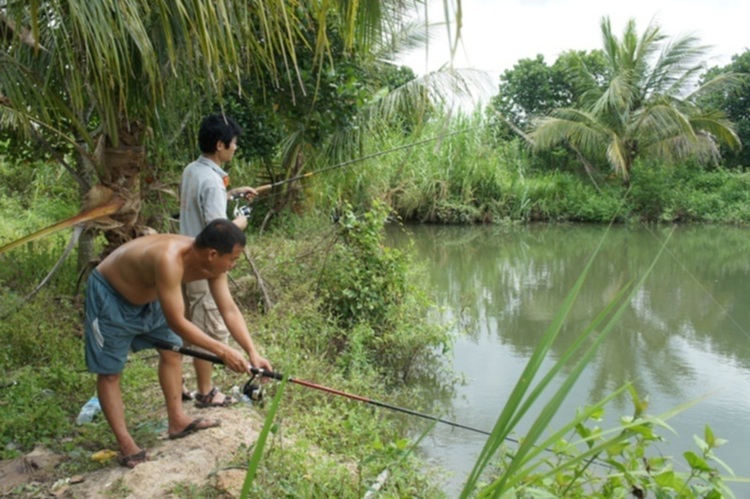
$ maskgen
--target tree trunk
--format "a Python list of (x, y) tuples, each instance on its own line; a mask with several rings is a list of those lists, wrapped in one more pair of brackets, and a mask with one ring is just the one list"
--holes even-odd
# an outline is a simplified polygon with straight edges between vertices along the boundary
[(140, 186), (141, 174), (146, 164), (146, 151), (143, 141), (144, 126), (135, 122), (122, 122), (119, 128), (119, 143), (115, 145), (107, 136), (101, 135), (95, 153), (96, 167), (101, 183), (108, 195), (118, 196), (125, 200), (123, 207), (116, 213), (106, 219), (97, 221), (96, 226), (103, 231), (107, 243), (100, 258), (104, 257), (122, 244), (137, 237), (155, 232), (142, 223), (141, 216), (142, 203)]
[[(78, 263), (79, 272), (96, 263), (122, 244), (134, 238), (155, 232), (141, 223), (141, 209), (142, 203), (140, 187), (141, 174), (146, 164), (146, 150), (143, 144), (143, 128), (140, 124), (123, 122), (120, 126), (118, 143), (115, 145), (109, 137), (103, 134), (99, 136), (94, 154), (88, 154), (82, 150), (78, 156), (78, 169), (85, 178), (99, 180), (89, 182), (93, 186), (82, 195), (82, 212), (106, 204), (114, 198), (121, 198), (124, 202), (122, 208), (112, 215), (91, 221), (83, 233), (79, 242)], [(104, 233), (107, 243), (100, 255), (94, 255), (94, 241), (99, 232)]]
[[(96, 235), (96, 231), (91, 229), (85, 229), (81, 235), (78, 242), (77, 265), (77, 271), (80, 275), (87, 268), (94, 259), (94, 243)], [(85, 199), (86, 194), (91, 186), (95, 184), (95, 172), (94, 167), (87, 159), (84, 155), (80, 153), (76, 155), (76, 173), (83, 183), (79, 183), (79, 192), (81, 199)]]

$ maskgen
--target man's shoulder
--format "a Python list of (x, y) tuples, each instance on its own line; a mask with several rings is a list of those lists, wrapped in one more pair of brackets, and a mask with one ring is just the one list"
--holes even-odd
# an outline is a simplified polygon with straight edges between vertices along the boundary
[(212, 181), (217, 180), (221, 183), (222, 179), (225, 174), (218, 166), (207, 160), (201, 160), (200, 158), (186, 166), (181, 174), (184, 181), (188, 177), (192, 182), (199, 181)]
[(172, 248), (178, 249), (190, 246), (193, 242), (193, 238), (184, 235), (171, 233), (159, 233), (140, 237), (135, 239), (128, 243), (131, 248), (134, 248), (139, 246), (145, 248), (153, 248), (157, 250), (157, 253), (163, 253)]

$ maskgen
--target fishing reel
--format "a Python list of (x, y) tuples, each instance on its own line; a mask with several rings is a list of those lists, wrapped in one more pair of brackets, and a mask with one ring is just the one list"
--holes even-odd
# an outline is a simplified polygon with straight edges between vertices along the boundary
[(242, 394), (248, 397), (251, 401), (258, 402), (263, 401), (263, 391), (262, 387), (256, 380), (256, 376), (252, 376), (245, 384), (242, 389)]
[(232, 196), (230, 200), (234, 202), (233, 210), (233, 214), (234, 218), (242, 216), (249, 218), (252, 212), (252, 207), (248, 204), (246, 204), (246, 198), (242, 194)]

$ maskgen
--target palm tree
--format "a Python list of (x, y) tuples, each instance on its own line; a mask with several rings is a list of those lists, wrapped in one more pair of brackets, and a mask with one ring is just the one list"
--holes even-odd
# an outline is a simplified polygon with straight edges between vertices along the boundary
[(706, 47), (698, 45), (696, 37), (686, 36), (668, 42), (657, 25), (652, 24), (638, 37), (634, 19), (628, 22), (620, 39), (613, 34), (609, 18), (605, 17), (601, 22), (603, 50), (607, 66), (604, 74), (591, 72), (581, 60), (571, 68), (583, 90), (577, 107), (556, 109), (551, 114), (536, 121), (529, 136), (534, 148), (548, 149), (564, 143), (574, 150), (589, 171), (598, 163), (607, 163), (627, 184), (635, 159), (642, 156), (658, 157), (667, 161), (692, 157), (706, 160), (719, 158), (718, 142), (725, 143), (731, 147), (739, 147), (739, 140), (728, 120), (720, 112), (703, 110), (696, 103), (699, 95), (724, 89), (738, 81), (731, 75), (723, 75), (697, 87), (696, 80), (702, 68), (701, 61), (706, 52)]
[[(373, 60), (371, 53), (393, 39), (388, 34), (403, 32), (414, 4), (398, 0), (379, 0), (317, 2), (313, 0), (217, 0), (209, 3), (199, 0), (0, 0), (0, 126), (24, 134), (52, 154), (79, 182), (83, 209), (108, 204), (120, 207), (114, 215), (96, 220), (113, 247), (147, 230), (140, 222), (141, 190), (140, 178), (147, 163), (146, 143), (168, 142), (179, 134), (192, 113), (208, 107), (207, 101), (224, 102), (223, 92), (242, 93), (242, 82), (251, 81), (293, 94), (305, 92), (304, 81), (310, 79), (308, 65), (300, 71), (300, 57), (312, 59), (315, 70), (324, 71), (336, 61), (329, 32), (335, 31), (336, 50)], [(79, 251), (79, 268), (89, 261), (91, 252)], [(459, 15), (454, 37), (460, 36)]]
[[(392, 20), (406, 5), (401, 1), (317, 2), (310, 0), (216, 0), (208, 3), (200, 0), (0, 0), (0, 125), (44, 146), (78, 181), (83, 207), (100, 206), (111, 199), (120, 199), (118, 212), (98, 222), (113, 246), (138, 235), (143, 228), (140, 219), (140, 176), (147, 163), (146, 144), (159, 139), (152, 136), (164, 129), (164, 121), (171, 117), (177, 124), (208, 99), (221, 101), (223, 91), (244, 77), (270, 74), (277, 80), (296, 81), (298, 51), (312, 51), (320, 68), (328, 62), (329, 41), (324, 34), (328, 22), (335, 22), (346, 47), (370, 45), (385, 28), (384, 19)], [(300, 31), (302, 17), (320, 31), (312, 46)]]

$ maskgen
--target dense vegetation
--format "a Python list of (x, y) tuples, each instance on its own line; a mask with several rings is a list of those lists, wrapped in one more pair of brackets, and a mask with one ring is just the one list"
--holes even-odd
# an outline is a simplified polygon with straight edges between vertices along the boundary
[[(235, 292), (267, 356), (299, 377), (321, 378), (352, 393), (383, 387), (388, 398), (418, 410), (432, 408), (408, 382), (425, 378), (447, 391), (452, 383), (437, 359), (451, 344), (444, 332), (425, 321), (430, 304), (413, 257), (382, 246), (382, 230), (387, 220), (439, 223), (618, 222), (701, 222), (743, 224), (750, 222), (750, 178), (739, 142), (747, 142), (748, 89), (734, 73), (747, 67), (747, 53), (736, 57), (730, 66), (699, 74), (697, 65), (688, 65), (688, 76), (701, 78), (702, 87), (723, 91), (685, 97), (673, 83), (689, 81), (652, 61), (665, 37), (652, 25), (640, 37), (631, 23), (619, 39), (605, 20), (601, 28), (611, 41), (603, 51), (564, 54), (550, 69), (541, 58), (522, 61), (502, 76), (498, 96), (487, 110), (450, 120), (430, 93), (435, 90), (406, 69), (380, 63), (376, 49), (388, 46), (385, 26), (338, 10), (320, 11), (316, 2), (289, 2), (284, 7), (298, 29), (277, 44), (259, 44), (264, 27), (230, 16), (238, 30), (229, 34), (214, 17), (197, 39), (188, 18), (172, 19), (167, 4), (131, 0), (128, 5), (149, 15), (118, 18), (118, 8), (109, 9), (121, 27), (135, 21), (137, 29), (112, 32), (87, 2), (68, 2), (91, 18), (84, 22), (52, 2), (19, 3), (0, 20), (0, 134), (0, 240), (7, 243), (91, 206), (90, 189), (98, 183), (127, 198), (118, 219), (129, 230), (141, 224), (169, 232), (180, 168), (195, 155), (190, 137), (200, 116), (219, 107), (236, 114), (247, 131), (231, 174), (235, 185), (259, 185), (306, 172), (324, 171), (300, 183), (287, 184), (255, 202), (250, 248), (265, 288), (237, 269)], [(80, 335), (81, 299), (78, 265), (67, 260), (33, 299), (27, 299), (64, 251), (68, 234), (62, 231), (0, 254), (0, 361), (4, 376), (0, 384), (0, 456), (17, 457), (40, 441), (71, 457), (62, 472), (92, 469), (89, 452), (112, 444), (105, 423), (74, 428), (72, 419), (93, 390), (93, 378), (84, 372)], [(717, 443), (707, 428), (700, 456), (692, 455), (690, 477), (678, 476), (663, 462), (640, 459), (654, 437), (653, 422), (640, 413), (615, 437), (604, 437), (588, 426), (596, 411), (584, 412), (572, 425), (589, 449), (573, 449), (562, 440), (543, 443), (561, 447), (550, 473), (537, 472), (534, 449), (504, 453), (501, 444), (512, 428), (512, 413), (522, 405), (519, 399), (511, 402), (465, 490), (512, 490), (523, 485), (548, 493), (584, 496), (593, 486), (604, 497), (638, 489), (700, 495), (722, 490), (721, 477), (706, 463)], [(285, 392), (285, 421), (293, 421), (296, 444), (264, 461), (258, 479), (271, 497), (299, 489), (311, 474), (320, 496), (362, 496), (362, 485), (394, 461), (402, 471), (387, 488), (393, 496), (434, 496), (434, 483), (422, 476), (396, 419), (373, 420), (366, 408), (329, 399), (323, 406), (306, 392)], [(138, 355), (131, 360), (125, 398), (140, 440), (148, 445), (157, 438), (149, 425), (160, 409), (151, 354)], [(346, 472), (332, 478), (330, 470), (301, 459), (311, 446), (360, 466), (358, 477)], [(35, 51), (15, 28), (40, 12), (55, 21), (30, 24), (45, 50)], [(605, 476), (587, 474), (588, 462), (603, 458), (621, 473)], [(117, 241), (111, 231), (88, 230), (95, 251)], [(689, 38), (666, 61), (699, 55)], [(86, 65), (69, 44), (98, 48)], [(136, 161), (122, 165), (111, 159), (124, 150), (135, 153)], [(270, 8), (275, 28), (284, 33), (284, 14)], [(244, 59), (236, 49), (239, 36), (253, 54)], [(117, 41), (111, 48), (90, 43), (101, 37)], [(120, 53), (139, 64), (117, 67)], [(213, 76), (191, 78), (197, 66)]]

